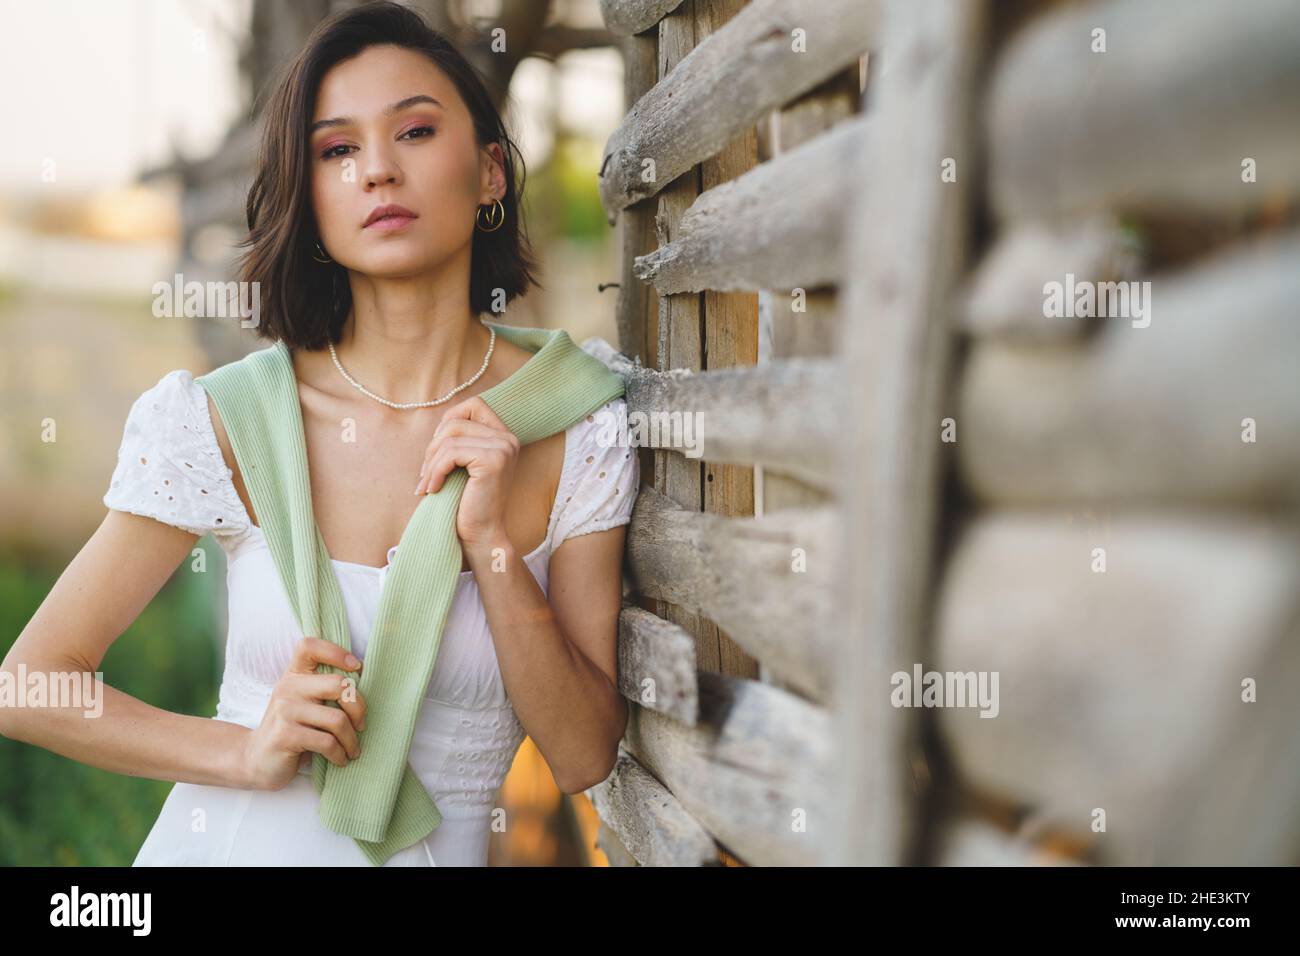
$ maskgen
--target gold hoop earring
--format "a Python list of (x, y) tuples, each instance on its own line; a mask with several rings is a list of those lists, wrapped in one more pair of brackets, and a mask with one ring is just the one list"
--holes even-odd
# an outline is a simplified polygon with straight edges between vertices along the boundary
[(476, 222), (478, 230), (490, 233), (497, 230), (504, 223), (505, 215), (504, 207), (500, 200), (493, 200), (493, 206), (488, 207), (487, 222), (489, 226), (484, 227), (482, 219), (483, 206), (479, 206), (476, 212)]
[[(315, 253), (312, 254), (312, 258), (316, 261), (322, 263), (330, 263), (334, 261), (327, 255), (321, 246), (318, 239), (315, 243), (315, 248), (319, 251), (320, 255), (319, 256)], [(324, 255), (324, 259), (320, 257)]]

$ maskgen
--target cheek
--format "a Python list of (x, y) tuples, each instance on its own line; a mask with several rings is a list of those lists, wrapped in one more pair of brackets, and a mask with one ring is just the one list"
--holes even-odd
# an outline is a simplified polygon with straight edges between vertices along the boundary
[(436, 146), (417, 151), (404, 163), (408, 187), (425, 194), (432, 200), (464, 210), (473, 211), (478, 196), (480, 171), (475, 152), (467, 143), (453, 142), (448, 138)]

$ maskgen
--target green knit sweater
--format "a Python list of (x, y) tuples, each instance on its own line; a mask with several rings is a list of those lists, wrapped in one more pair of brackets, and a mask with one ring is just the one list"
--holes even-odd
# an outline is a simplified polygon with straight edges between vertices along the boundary
[[(313, 758), (313, 782), (320, 796), (319, 815), (325, 827), (353, 838), (373, 866), (425, 837), (441, 823), (441, 814), (407, 762), (416, 717), (431, 675), (461, 567), (462, 551), (455, 529), (457, 509), (469, 475), (459, 466), (448, 475), (437, 493), (424, 496), (403, 532), (382, 591), (358, 689), (368, 704), (360, 757), (339, 768), (317, 752)], [(210, 394), (229, 435), (235, 457), (275, 565), (304, 635), (318, 636), (352, 650), (345, 609), (332, 563), (314, 517), (300, 402), (290, 352), (282, 341), (194, 379)], [(579, 348), (565, 332), (486, 323), (505, 339), (534, 353), (524, 366), (480, 395), (523, 445), (558, 433), (625, 391), (622, 377)], [(323, 664), (320, 672), (344, 673)]]

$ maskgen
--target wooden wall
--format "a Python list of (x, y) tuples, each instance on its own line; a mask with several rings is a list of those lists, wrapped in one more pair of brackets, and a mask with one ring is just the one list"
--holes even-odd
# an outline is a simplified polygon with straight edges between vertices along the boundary
[[(606, 25), (625, 45), (628, 115), (605, 147), (600, 194), (625, 248), (616, 344), (585, 343), (626, 378), (630, 412), (691, 416), (704, 426), (702, 458), (671, 432), (642, 450), (644, 483), (630, 526), (619, 684), (634, 705), (618, 768), (591, 795), (603, 822), (599, 843), (616, 864), (1294, 864), (1300, 857), (1300, 606), (1297, 502), (1300, 497), (1300, 122), (1300, 7), (1278, 0), (1239, 5), (1187, 0), (1174, 18), (1145, 1), (915, 3), (908, 0), (602, 0)], [(892, 680), (914, 668), (999, 676), (999, 708), (992, 720), (970, 707), (895, 707)], [(1136, 292), (1120, 315), (1046, 315), (1054, 281)]]

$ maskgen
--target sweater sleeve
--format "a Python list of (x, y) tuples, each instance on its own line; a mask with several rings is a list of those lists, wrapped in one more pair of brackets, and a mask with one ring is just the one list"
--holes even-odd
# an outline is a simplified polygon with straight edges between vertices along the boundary
[(114, 472), (103, 501), (108, 508), (149, 517), (195, 534), (229, 535), (247, 531), (252, 523), (235, 489), (232, 471), (225, 465), (208, 410), (206, 393), (188, 371), (179, 368), (168, 373), (136, 399), (127, 417)]
[(626, 441), (626, 429), (619, 426), (626, 421), (626, 400), (621, 397), (612, 400), (570, 428), (566, 440), (565, 475), (561, 490), (561, 500), (552, 548), (556, 548), (566, 539), (629, 523), (639, 488), (639, 462), (636, 448)]

